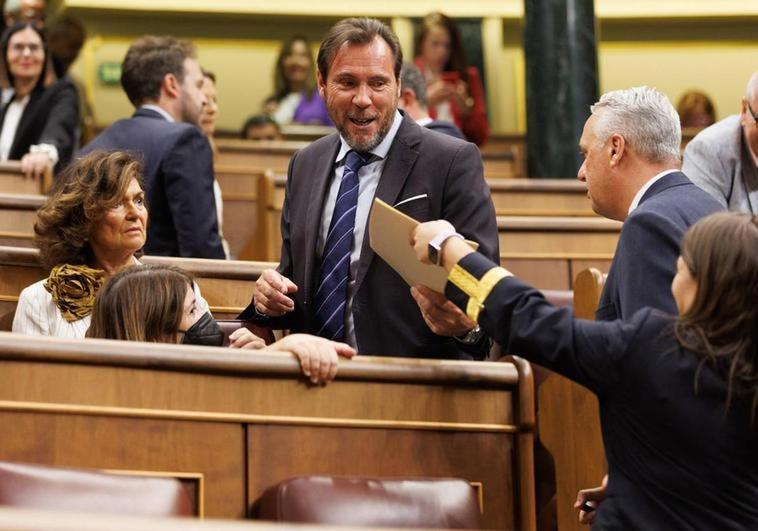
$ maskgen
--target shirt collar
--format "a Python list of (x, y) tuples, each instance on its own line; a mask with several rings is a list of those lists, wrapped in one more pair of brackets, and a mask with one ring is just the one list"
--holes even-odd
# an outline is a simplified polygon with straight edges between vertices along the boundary
[(175, 120), (166, 110), (161, 107), (157, 105), (151, 104), (144, 104), (139, 108), (151, 110), (158, 113), (165, 118), (168, 122), (175, 122)]
[(638, 207), (641, 200), (644, 195), (651, 186), (666, 175), (680, 171), (679, 169), (667, 169), (657, 174), (647, 181), (640, 189), (634, 197), (632, 202), (629, 208), (628, 213), (629, 214)]
[(415, 121), (420, 126), (425, 127), (429, 124), (432, 123), (433, 119), (428, 116)]
[[(380, 159), (384, 159), (387, 155), (402, 122), (403, 116), (396, 110), (393, 122), (388, 132), (383, 139), (370, 153)], [(352, 149), (348, 144), (343, 136), (340, 134), (340, 148), (334, 162), (339, 163), (343, 162), (348, 152)]]

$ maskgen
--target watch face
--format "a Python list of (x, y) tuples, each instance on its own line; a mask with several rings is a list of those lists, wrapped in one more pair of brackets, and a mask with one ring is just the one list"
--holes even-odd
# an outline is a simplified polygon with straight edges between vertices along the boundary
[(428, 256), (429, 260), (432, 264), (439, 265), (438, 263), (439, 251), (432, 243), (428, 243)]

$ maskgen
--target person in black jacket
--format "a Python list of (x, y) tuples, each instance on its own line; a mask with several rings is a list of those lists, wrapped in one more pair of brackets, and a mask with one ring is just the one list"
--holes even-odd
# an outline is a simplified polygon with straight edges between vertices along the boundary
[(27, 176), (41, 177), (49, 167), (54, 167), (57, 172), (70, 161), (74, 150), (79, 114), (79, 100), (77, 91), (70, 79), (66, 77), (47, 85), (47, 44), (43, 33), (31, 23), (19, 23), (5, 30), (2, 37), (2, 54), (5, 61), (6, 74), (10, 82), (13, 93), (0, 112), (0, 160), (21, 160), (21, 168)]
[(592, 529), (758, 529), (758, 324), (758, 216), (720, 212), (701, 219), (686, 233), (671, 290), (680, 316), (676, 317), (648, 307), (623, 320), (609, 322), (576, 320), (568, 308), (556, 309), (538, 292), (469, 247), (446, 220), (421, 224), (411, 237), (418, 259), (428, 263), (430, 241), (440, 250), (441, 264), (450, 272), (444, 294), (506, 349), (570, 378), (596, 393), (600, 404), (601, 423), (609, 470), (607, 489), (603, 503), (599, 505)]

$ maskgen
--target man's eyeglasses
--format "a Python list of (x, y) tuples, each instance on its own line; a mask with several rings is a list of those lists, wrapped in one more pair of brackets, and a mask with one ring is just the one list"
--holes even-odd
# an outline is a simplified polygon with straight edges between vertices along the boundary
[(754, 121), (758, 124), (758, 116), (752, 109), (749, 102), (746, 101), (747, 108)]

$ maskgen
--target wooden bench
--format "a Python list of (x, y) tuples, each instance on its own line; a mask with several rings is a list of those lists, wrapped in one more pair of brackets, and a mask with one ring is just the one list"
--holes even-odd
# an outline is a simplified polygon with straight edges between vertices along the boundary
[(587, 197), (587, 189), (585, 184), (575, 179), (503, 179), (487, 178), (487, 182), (490, 188), (492, 199), (497, 215), (520, 216), (596, 216)]
[(481, 495), (485, 528), (535, 530), (533, 464), (534, 400), (531, 370), (527, 362), (479, 362), (361, 357), (341, 361), (337, 379), (326, 387), (307, 385), (294, 358), (280, 353), (235, 351), (217, 348), (98, 340), (68, 340), (0, 333), (0, 460), (127, 471), (134, 474), (174, 476), (195, 483), (200, 506), (207, 517), (241, 518), (266, 488), (292, 476), (308, 474), (382, 476), (459, 477), (475, 484)]
[[(557, 374), (551, 373), (538, 387), (538, 422), (540, 439), (553, 457), (555, 466), (557, 515), (558, 529), (581, 531), (587, 528), (579, 524), (577, 512), (573, 507), (577, 492), (581, 489), (598, 486), (607, 469), (600, 425), (599, 408), (596, 396), (585, 388)], [(577, 275), (574, 285), (574, 313), (577, 318), (593, 320), (605, 281), (604, 276), (598, 269), (584, 269)]]
[(514, 150), (513, 152), (497, 153), (491, 153), (483, 152), (481, 155), (485, 175), (494, 178), (518, 178), (526, 176), (525, 165)]
[(41, 195), (23, 194), (10, 194), (0, 193), (0, 245), (6, 245), (22, 247), (33, 247), (33, 228), (36, 217), (36, 212), (44, 202), (46, 197)]
[(336, 132), (336, 128), (332, 126), (318, 125), (294, 124), (280, 125), (280, 132), (285, 140), (289, 141), (312, 142), (320, 138)]
[[(249, 303), (252, 296), (255, 282), (264, 269), (276, 267), (275, 263), (244, 261), (234, 261), (147, 256), (140, 259), (145, 263), (158, 263), (180, 267), (191, 273), (195, 278), (214, 316), (218, 319), (228, 319), (236, 317)], [(10, 330), (14, 313), (20, 292), (27, 286), (46, 277), (47, 273), (39, 262), (39, 251), (35, 249), (8, 247), (0, 247), (0, 330)]]
[(274, 176), (272, 170), (260, 170), (237, 166), (227, 166), (219, 164), (215, 168), (216, 177), (222, 190), (223, 210), (223, 228), (224, 236), (229, 244), (232, 257), (241, 260), (253, 260), (265, 255), (263, 249), (264, 245), (259, 240), (258, 222), (259, 196), (259, 181), (266, 175)]
[(263, 170), (270, 169), (276, 172), (286, 172), (292, 155), (298, 150), (308, 145), (308, 142), (292, 141), (261, 141), (218, 138), (216, 142), (218, 153), (218, 164), (222, 166), (229, 166), (240, 167), (250, 170)]
[(5, 161), (0, 163), (0, 193), (21, 194), (41, 194), (48, 190), (52, 183), (52, 170), (47, 171), (42, 180), (32, 179), (25, 177), (21, 170), (21, 165), (20, 161)]

